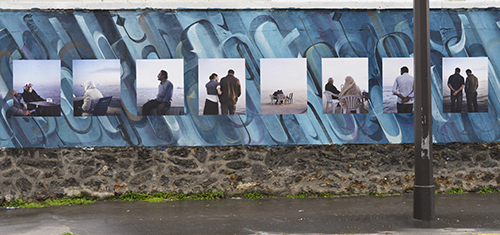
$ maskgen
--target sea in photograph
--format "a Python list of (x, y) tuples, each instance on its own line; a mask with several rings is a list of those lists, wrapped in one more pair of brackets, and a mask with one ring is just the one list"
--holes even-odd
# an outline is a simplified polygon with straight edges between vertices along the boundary
[(397, 107), (396, 102), (397, 104), (397, 96), (392, 93), (392, 86), (388, 87), (383, 87), (383, 113), (397, 113)]
[[(488, 86), (479, 86), (477, 91), (478, 95), (477, 97), (478, 107), (478, 112), (488, 112)], [(447, 90), (443, 92), (443, 112), (446, 113), (450, 113), (451, 111), (451, 106), (450, 89), (445, 89)], [(467, 105), (466, 95), (464, 91), (463, 93), (461, 111), (462, 113), (466, 113), (468, 112)]]
[(272, 95), (275, 90), (262, 90), (261, 95), (261, 114), (302, 114), (307, 113), (307, 92), (300, 92), (298, 93), (291, 90), (283, 90), (284, 94), (288, 95), (293, 92), (293, 103), (289, 104), (281, 105), (277, 105), (271, 104), (270, 94)]
[[(116, 85), (101, 85), (96, 88), (102, 93), (103, 97), (112, 96), (112, 101), (111, 99), (110, 107), (119, 108), (121, 108), (121, 93), (120, 86)], [(75, 97), (83, 97), (85, 91), (83, 86), (75, 86), (77, 87), (73, 87)]]

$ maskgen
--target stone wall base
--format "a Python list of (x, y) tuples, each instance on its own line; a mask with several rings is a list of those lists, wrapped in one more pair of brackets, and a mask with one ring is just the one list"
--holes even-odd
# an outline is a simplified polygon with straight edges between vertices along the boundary
[[(221, 189), (228, 195), (240, 195), (254, 191), (266, 195), (284, 196), (304, 192), (310, 194), (330, 193), (335, 194), (404, 193), (412, 192), (414, 179), (414, 149), (412, 144), (388, 145), (316, 145), (275, 147), (253, 146), (203, 147), (168, 147), (164, 148), (130, 147), (70, 148), (46, 149), (27, 148), (19, 149), (0, 149), (0, 202), (11, 201), (20, 198), (32, 201), (74, 195), (84, 191), (100, 198), (123, 194), (126, 190), (141, 193), (166, 192), (180, 192), (190, 194), (211, 189)], [(465, 191), (476, 191), (486, 186), (495, 189), (500, 187), (500, 143), (455, 143), (444, 145), (434, 145), (434, 184), (438, 192), (445, 192), (454, 188), (459, 188)]]

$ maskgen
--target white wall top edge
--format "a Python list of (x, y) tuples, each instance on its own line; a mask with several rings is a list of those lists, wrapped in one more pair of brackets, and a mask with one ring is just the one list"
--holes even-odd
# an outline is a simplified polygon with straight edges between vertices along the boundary
[[(195, 1), (183, 0), (92, 0), (54, 0), (50, 1), (40, 0), (0, 0), (0, 10), (7, 10), (51, 9), (75, 9), (106, 10), (135, 9), (143, 9), (147, 8), (160, 9), (269, 9), (273, 8), (280, 9), (288, 9), (292, 8), (303, 9), (413, 9), (413, 0), (311, 0), (251, 0), (247, 1), (237, 0), (199, 0)], [(471, 9), (500, 8), (500, 0), (430, 0), (430, 9)]]

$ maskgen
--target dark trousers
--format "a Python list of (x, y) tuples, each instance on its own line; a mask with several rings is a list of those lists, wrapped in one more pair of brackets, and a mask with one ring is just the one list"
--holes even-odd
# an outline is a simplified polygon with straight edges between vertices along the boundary
[[(162, 102), (159, 101), (155, 99), (154, 100), (150, 100), (143, 105), (142, 114), (142, 116), (147, 116), (152, 115), (151, 111), (154, 109), (156, 109)], [(161, 111), (160, 109), (157, 113), (157, 115), (162, 115), (166, 113), (169, 109), (171, 104), (170, 103), (166, 103), (166, 104)]]
[(462, 93), (458, 93), (457, 95), (451, 95), (451, 111), (452, 113), (457, 112), (461, 112), (462, 102), (463, 97)]
[(413, 104), (403, 104), (397, 103), (397, 113), (412, 113), (413, 109)]
[(477, 96), (477, 92), (468, 92), (467, 94), (466, 92), (466, 96), (467, 102), (468, 112), (478, 112)]
[(203, 115), (218, 115), (219, 113), (219, 111), (218, 102), (214, 102), (207, 99), (206, 98), (204, 108)]
[(232, 104), (221, 104), (221, 109), (222, 115), (234, 115), (235, 113), (236, 105), (234, 104), (230, 105)]

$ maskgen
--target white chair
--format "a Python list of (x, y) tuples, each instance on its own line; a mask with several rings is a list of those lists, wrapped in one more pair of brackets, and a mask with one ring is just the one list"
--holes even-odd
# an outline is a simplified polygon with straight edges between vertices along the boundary
[(285, 95), (283, 94), (278, 94), (277, 97), (277, 104), (279, 105), (284, 104), (285, 100)]
[(324, 91), (324, 93), (323, 93), (327, 101), (326, 105), (325, 112), (327, 112), (329, 106), (331, 105), (332, 107), (332, 113), (335, 113), (335, 107), (339, 100), (335, 99), (333, 99), (333, 97), (337, 97), (339, 96), (329, 91)]
[(341, 104), (344, 99), (345, 103), (345, 106), (341, 107), (342, 109), (342, 113), (346, 114), (347, 113), (351, 113), (352, 111), (356, 111), (356, 113), (360, 113), (360, 111), (361, 97), (357, 95), (347, 95), (340, 98), (340, 100)]
[(285, 99), (285, 103), (289, 103), (289, 104), (293, 103), (293, 93), (291, 93), (287, 95)]
[(269, 95), (270, 100), (270, 104), (273, 105), (274, 105), (274, 97), (271, 92)]

